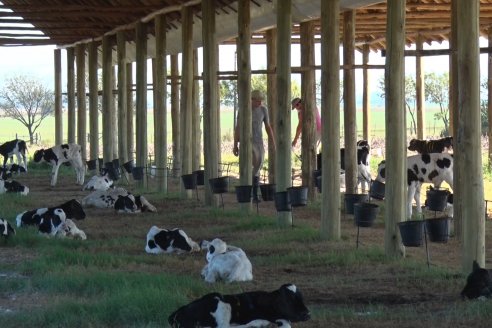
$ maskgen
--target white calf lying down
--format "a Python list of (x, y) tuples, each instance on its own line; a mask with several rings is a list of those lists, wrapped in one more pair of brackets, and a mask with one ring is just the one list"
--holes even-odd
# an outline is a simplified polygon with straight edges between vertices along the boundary
[(107, 190), (113, 186), (113, 180), (109, 178), (108, 174), (107, 173), (103, 175), (96, 175), (92, 177), (91, 178), (84, 186), (82, 190)]
[(304, 302), (302, 295), (295, 285), (291, 284), (284, 284), (279, 289), (272, 292), (260, 291), (256, 291), (230, 295), (224, 295), (217, 293), (210, 293), (188, 304), (181, 307), (167, 318), (171, 327), (245, 327), (269, 327), (273, 324), (278, 327), (289, 328), (291, 322), (295, 322), (306, 321), (310, 319), (310, 313)]
[(74, 239), (86, 240), (87, 238), (85, 232), (79, 229), (74, 222), (70, 219), (66, 219), (57, 230), (56, 232), (56, 236), (59, 237), (64, 237)]
[(0, 194), (7, 193), (17, 193), (21, 195), (28, 195), (29, 191), (29, 189), (27, 186), (23, 185), (18, 182), (14, 180), (9, 180), (11, 181), (0, 179)]
[(53, 166), (52, 171), (51, 186), (55, 186), (57, 182), (57, 178), (59, 167), (64, 163), (69, 163), (75, 169), (76, 175), (76, 183), (80, 185), (84, 185), (85, 171), (85, 164), (82, 160), (81, 155), (81, 145), (71, 143), (69, 144), (64, 144), (55, 146), (48, 149), (40, 149), (35, 152), (33, 158), (35, 162), (39, 162), (43, 160)]
[(6, 219), (0, 218), (0, 236), (2, 236), (6, 238), (12, 235), (16, 235), (14, 234), (16, 233), (14, 229)]
[[(418, 212), (422, 212), (420, 197), (421, 187), (422, 183), (432, 183), (437, 189), (443, 182), (447, 182), (452, 189), (453, 187), (453, 157), (451, 154), (443, 153), (432, 153), (428, 154), (421, 154), (407, 157), (407, 181), (408, 187), (407, 210), (407, 216), (412, 217), (412, 199), (414, 199), (416, 203)], [(382, 161), (378, 166), (378, 174), (376, 179), (381, 182), (385, 183), (385, 161)]]
[(222, 280), (229, 283), (235, 281), (249, 281), (253, 279), (252, 270), (252, 264), (242, 249), (234, 246), (228, 245), (220, 239), (216, 238), (210, 242), (205, 241), (202, 243), (202, 247), (206, 247), (208, 250), (206, 257), (208, 263), (202, 270), (201, 274), (205, 281), (211, 283)]
[(129, 212), (136, 213), (145, 211), (156, 212), (156, 208), (146, 200), (145, 196), (135, 196), (122, 187), (105, 190), (97, 190), (85, 197), (82, 201), (82, 206), (90, 206), (100, 208), (114, 208), (119, 212)]
[(176, 253), (193, 252), (200, 251), (200, 246), (190, 238), (187, 235), (183, 230), (177, 228), (170, 230), (158, 228), (157, 226), (152, 226), (147, 235), (147, 240), (145, 250), (146, 252), (151, 254), (168, 253)]

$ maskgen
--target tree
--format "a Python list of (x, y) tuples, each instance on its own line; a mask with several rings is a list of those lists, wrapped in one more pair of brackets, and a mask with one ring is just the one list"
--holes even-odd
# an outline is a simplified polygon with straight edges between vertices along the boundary
[(34, 140), (33, 136), (43, 120), (54, 112), (54, 92), (45, 87), (40, 81), (31, 77), (23, 76), (16, 76), (6, 80), (4, 87), (0, 91), (0, 108), (2, 116), (12, 118), (18, 121), (28, 129), (30, 145)]
[(425, 76), (425, 84), (426, 100), (439, 105), (439, 112), (434, 114), (435, 119), (441, 120), (444, 124), (444, 128), (440, 135), (445, 136), (449, 136), (449, 75), (447, 72), (442, 74), (430, 73)]

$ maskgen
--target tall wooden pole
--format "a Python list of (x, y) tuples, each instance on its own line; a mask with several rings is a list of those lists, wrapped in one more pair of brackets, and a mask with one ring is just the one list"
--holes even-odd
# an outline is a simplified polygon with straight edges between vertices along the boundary
[[(276, 178), (276, 187), (278, 192), (285, 192), (291, 185), (291, 120), (291, 37), (292, 15), (292, 0), (277, 1), (277, 77), (277, 105), (278, 113), (275, 123), (275, 136), (277, 144), (277, 154), (275, 170)], [(278, 223), (282, 228), (292, 224), (292, 213), (285, 211), (277, 212)]]
[[(316, 96), (315, 71), (311, 69), (301, 73), (302, 84), (301, 85), (302, 101), (304, 105), (301, 146), (302, 170), (302, 185), (308, 186), (308, 197), (312, 202), (316, 196), (315, 184), (311, 174), (316, 168), (316, 154), (317, 150), (316, 129)], [(301, 54), (301, 66), (311, 67), (315, 65), (314, 38), (314, 21), (302, 22), (300, 26)]]
[[(355, 86), (355, 72), (353, 68), (348, 68), (343, 70), (344, 100), (344, 124), (345, 172), (345, 179), (346, 193), (356, 193), (357, 185), (357, 155), (356, 144), (357, 140), (356, 117)], [(343, 61), (344, 65), (351, 65), (355, 64), (355, 11), (350, 10), (343, 13), (344, 20), (343, 25)]]
[(112, 61), (112, 51), (111, 36), (104, 36), (103, 39), (102, 50), (103, 54), (102, 65), (103, 87), (102, 98), (102, 121), (103, 129), (102, 133), (103, 137), (103, 158), (105, 163), (112, 161), (113, 157), (113, 115), (114, 117), (113, 108), (113, 96), (112, 92), (113, 88), (112, 79), (113, 74)]
[(178, 55), (170, 55), (171, 75), (171, 109), (172, 131), (172, 151), (173, 161), (172, 165), (173, 175), (175, 178), (181, 176), (181, 138), (180, 129), (181, 123), (179, 102), (179, 78)]
[[(370, 95), (370, 70), (365, 67), (363, 70), (363, 131), (363, 139), (368, 141), (370, 145), (370, 132), (371, 118)], [(364, 44), (363, 46), (362, 61), (363, 65), (368, 65), (369, 61), (369, 57), (370, 49), (368, 44)]]
[(54, 49), (54, 83), (55, 105), (55, 144), (58, 145), (63, 143), (63, 124), (62, 101), (62, 81), (61, 58), (61, 49)]
[[(200, 170), (201, 160), (201, 123), (200, 106), (199, 101), (200, 97), (199, 92), (200, 94), (199, 80), (194, 78), (192, 88), (192, 157), (192, 171)], [(195, 48), (192, 55), (193, 57), (193, 76), (198, 76), (198, 52)]]
[[(416, 61), (416, 94), (417, 134), (417, 138), (421, 140), (425, 138), (425, 82), (424, 84), (425, 78), (423, 59), (419, 52), (417, 52)], [(423, 50), (423, 46), (422, 37), (420, 33), (417, 38), (416, 50)]]
[[(267, 74), (267, 99), (270, 122), (276, 122), (278, 110), (277, 103), (277, 84), (276, 86), (277, 79), (274, 74)], [(267, 68), (269, 71), (276, 68), (277, 50), (277, 30), (273, 28), (266, 31), (267, 54)], [(273, 142), (269, 136), (268, 145), (268, 161), (269, 183), (275, 183), (276, 152), (274, 148)], [(272, 124), (272, 128), (275, 129), (274, 124)]]
[[(147, 165), (148, 152), (147, 133), (147, 28), (145, 24), (141, 22), (138, 22), (136, 28), (136, 122), (135, 126), (136, 138), (136, 167), (146, 167)], [(139, 182), (140, 187), (146, 185), (146, 179), (144, 179)]]
[[(209, 181), (210, 178), (216, 178), (219, 174), (218, 169), (219, 157), (217, 144), (220, 139), (218, 131), (218, 118), (219, 114), (218, 97), (218, 79), (217, 75), (218, 65), (217, 66), (218, 58), (216, 31), (215, 1), (211, 0), (202, 0), (202, 10), (203, 14), (202, 21), (203, 31), (202, 29), (203, 47), (203, 62), (209, 63), (203, 67), (203, 112), (204, 122), (203, 126), (204, 134), (204, 151), (205, 181)], [(218, 199), (212, 192), (209, 184), (205, 182), (205, 203), (208, 205), (219, 206)]]
[(385, 237), (385, 253), (389, 256), (405, 256), (405, 249), (401, 242), (401, 238), (398, 227), (398, 223), (406, 218), (407, 171), (406, 154), (406, 133), (404, 80), (405, 18), (405, 3), (399, 0), (387, 0), (387, 33), (386, 37), (387, 49), (385, 76), (385, 101), (386, 115), (385, 119), (386, 143), (386, 160)]
[(340, 210), (340, 136), (339, 73), (340, 58), (339, 49), (340, 42), (339, 33), (339, 24), (340, 0), (321, 1), (321, 96), (321, 117), (323, 129), (322, 138), (322, 157), (323, 167), (322, 182), (321, 235), (324, 239), (338, 240), (341, 235)]
[(127, 78), (126, 53), (126, 40), (124, 31), (117, 31), (117, 61), (118, 65), (117, 78), (118, 104), (117, 112), (118, 118), (118, 156), (121, 165), (128, 161), (127, 127), (127, 91), (126, 82)]
[(77, 142), (81, 147), (81, 154), (84, 161), (88, 158), (87, 155), (87, 118), (85, 80), (86, 76), (85, 71), (85, 44), (80, 43), (76, 46), (77, 80)]
[(479, 23), (479, 0), (457, 1), (457, 24), (458, 28), (457, 49), (458, 73), (460, 92), (458, 96), (459, 112), (458, 121), (457, 147), (456, 152), (461, 153), (460, 158), (461, 162), (457, 164), (462, 180), (455, 183), (460, 183), (460, 193), (455, 196), (461, 203), (461, 217), (467, 219), (463, 221), (463, 251), (462, 264), (463, 272), (468, 273), (472, 271), (472, 263), (476, 260), (481, 267), (485, 267), (485, 226), (483, 181), (481, 151), (481, 123), (480, 100)]
[(167, 192), (167, 111), (166, 99), (167, 97), (167, 72), (166, 49), (166, 19), (165, 15), (160, 15), (155, 19), (156, 58), (155, 56), (156, 72), (156, 78), (154, 82), (155, 87), (154, 91), (156, 102), (154, 108), (154, 124), (155, 146), (155, 155), (156, 165), (159, 169), (157, 182), (159, 191)]
[[(182, 70), (180, 107), (181, 125), (181, 144), (182, 148), (181, 167), (181, 174), (192, 174), (192, 115), (193, 69), (193, 13), (190, 7), (183, 7), (181, 11), (182, 23)], [(185, 190), (183, 184), (181, 184), (181, 196), (184, 198), (191, 198), (192, 194), (191, 190)]]
[[(488, 94), (488, 109), (487, 107), (488, 118), (492, 118), (492, 53), (488, 53), (488, 74), (487, 78)], [(487, 132), (489, 141), (488, 146), (489, 144), (488, 151), (488, 166), (492, 168), (492, 124), (489, 124)], [(492, 28), (490, 28), (488, 32), (488, 41), (489, 47), (492, 47)], [(492, 121), (492, 119), (489, 120)]]
[(68, 137), (67, 143), (76, 143), (75, 133), (76, 135), (76, 127), (75, 98), (75, 69), (74, 71), (75, 49), (72, 47), (67, 48), (67, 115)]
[(99, 102), (98, 87), (98, 47), (97, 42), (89, 42), (88, 55), (89, 91), (89, 120), (90, 142), (90, 160), (96, 160), (99, 158), (99, 110), (98, 106)]
[(134, 104), (133, 93), (134, 95), (133, 88), (133, 63), (126, 63), (127, 68), (126, 81), (125, 83), (127, 91), (127, 102), (126, 100), (127, 107), (126, 109), (127, 111), (127, 156), (128, 160), (134, 160), (135, 145), (134, 138), (135, 140), (134, 130), (135, 132), (134, 125)]
[[(240, 180), (240, 185), (252, 185), (252, 112), (251, 108), (252, 104), (251, 99), (251, 65), (250, 42), (251, 38), (250, 5), (250, 0), (238, 0), (238, 24), (237, 53), (238, 75), (237, 87), (238, 89), (238, 109), (239, 143), (240, 141), (239, 154)], [(240, 205), (242, 210), (251, 211), (251, 203), (241, 203)]]

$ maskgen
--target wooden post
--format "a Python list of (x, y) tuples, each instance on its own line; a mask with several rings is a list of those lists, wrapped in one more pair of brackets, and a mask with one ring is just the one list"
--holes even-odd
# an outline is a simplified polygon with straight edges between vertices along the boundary
[[(488, 74), (487, 78), (488, 94), (488, 106), (487, 110), (489, 121), (488, 129), (487, 131), (489, 143), (488, 144), (488, 166), (492, 168), (492, 53), (488, 53)], [(490, 28), (488, 32), (488, 43), (489, 47), (492, 47), (492, 28)]]
[[(199, 88), (199, 80), (194, 78), (192, 89), (192, 150), (191, 154), (192, 160), (192, 171), (200, 170), (201, 160), (201, 120), (199, 98), (200, 89)], [(193, 76), (198, 76), (198, 53), (196, 49), (194, 49), (192, 54), (193, 58)]]
[[(136, 122), (135, 126), (136, 138), (136, 166), (141, 167), (146, 167), (147, 165), (148, 152), (147, 133), (147, 27), (144, 23), (138, 22), (136, 27)], [(139, 186), (143, 187), (146, 183), (146, 179), (142, 179), (138, 184)]]
[(90, 142), (90, 160), (96, 160), (99, 158), (99, 110), (98, 106), (99, 102), (98, 87), (98, 45), (95, 41), (89, 43), (88, 56), (89, 91), (89, 120)]
[(406, 219), (407, 170), (406, 155), (406, 133), (404, 80), (405, 18), (405, 3), (399, 0), (387, 0), (387, 50), (385, 76), (385, 101), (386, 115), (385, 119), (386, 155), (386, 160), (385, 233), (385, 252), (387, 256), (405, 256), (405, 250), (402, 244), (398, 226), (399, 222)]
[[(117, 62), (118, 66), (117, 77), (118, 103), (118, 107), (117, 111), (118, 117), (118, 157), (121, 165), (128, 161), (127, 127), (127, 89), (126, 82), (127, 78), (126, 53), (126, 40), (124, 31), (118, 31), (116, 36), (117, 38)], [(126, 172), (122, 172), (123, 174), (127, 174)]]
[(340, 131), (339, 76), (340, 55), (339, 50), (340, 41), (339, 36), (339, 24), (340, 0), (321, 1), (321, 61), (322, 65), (321, 76), (321, 117), (323, 129), (322, 138), (322, 158), (323, 166), (321, 204), (321, 236), (325, 239), (336, 240), (340, 239), (341, 234), (340, 211)]
[[(119, 154), (118, 146), (119, 126), (119, 117), (117, 109), (117, 94), (113, 91), (117, 90), (117, 78), (118, 74), (115, 65), (112, 65), (111, 82), (111, 93), (112, 99), (111, 106), (112, 120), (111, 125), (112, 131), (111, 135), (112, 149), (113, 152), (112, 157), (113, 159), (117, 159)], [(116, 41), (116, 38), (112, 39), (113, 45)]]
[[(371, 115), (370, 98), (370, 71), (366, 66), (363, 70), (363, 124), (363, 139), (371, 143), (370, 136)], [(368, 65), (369, 61), (370, 48), (368, 44), (364, 44), (363, 47), (362, 59), (363, 65)]]
[(166, 39), (166, 19), (165, 15), (156, 16), (155, 25), (156, 57), (155, 55), (156, 73), (154, 84), (154, 92), (155, 96), (154, 114), (155, 156), (157, 171), (158, 178), (157, 181), (159, 191), (167, 192), (167, 108), (166, 104), (167, 92), (167, 82)]
[[(301, 144), (302, 172), (302, 185), (308, 186), (308, 197), (312, 202), (316, 196), (315, 184), (311, 174), (316, 168), (316, 162), (317, 142), (316, 137), (317, 133), (316, 122), (316, 109), (317, 111), (316, 96), (315, 73), (311, 68), (301, 74), (302, 81), (301, 86), (302, 101), (304, 106)], [(314, 38), (314, 21), (302, 22), (300, 28), (301, 52), (301, 66), (311, 67), (315, 65)]]
[(113, 125), (112, 123), (114, 114), (113, 111), (112, 78), (113, 74), (112, 61), (112, 50), (111, 37), (107, 35), (103, 37), (102, 52), (103, 52), (102, 67), (103, 83), (102, 102), (102, 106), (103, 146), (103, 158), (104, 163), (112, 161), (113, 157)]
[[(357, 140), (356, 117), (355, 86), (355, 72), (353, 68), (343, 70), (344, 100), (344, 139), (345, 157), (344, 161), (345, 165), (345, 176), (346, 194), (357, 193), (357, 156), (356, 144)], [(344, 65), (353, 65), (355, 62), (355, 10), (350, 10), (343, 13), (344, 20), (343, 25), (343, 61)]]
[[(285, 192), (291, 185), (291, 120), (291, 37), (292, 15), (292, 0), (277, 1), (277, 77), (277, 104), (278, 114), (276, 118), (274, 130), (277, 144), (277, 154), (275, 170), (276, 191), (280, 192)], [(278, 224), (282, 227), (286, 227), (292, 225), (292, 213), (287, 211), (277, 212)]]
[(87, 159), (87, 114), (86, 104), (85, 75), (85, 44), (81, 43), (76, 46), (76, 52), (77, 74), (76, 78), (77, 80), (77, 142), (81, 147), (81, 154), (84, 161)]
[[(277, 84), (276, 86), (277, 79), (274, 74), (267, 74), (267, 100), (270, 120), (273, 129), (275, 130), (275, 124), (278, 110), (277, 105)], [(267, 70), (273, 70), (276, 68), (277, 50), (277, 30), (273, 28), (266, 31), (267, 54)], [(268, 171), (269, 183), (275, 183), (276, 150), (273, 147), (273, 142), (269, 136), (268, 147)]]
[(205, 203), (216, 207), (219, 205), (218, 198), (212, 192), (208, 182), (210, 178), (215, 178), (219, 176), (218, 168), (219, 158), (219, 153), (217, 143), (220, 142), (220, 136), (218, 132), (218, 126), (219, 108), (218, 103), (219, 99), (218, 94), (218, 80), (217, 76), (218, 66), (218, 58), (216, 28), (215, 5), (215, 1), (211, 0), (202, 0), (202, 11), (203, 15), (202, 19), (203, 57), (203, 61), (208, 64), (203, 66), (203, 114), (204, 122), (203, 126), (204, 138), (204, 155), (205, 177)]
[[(181, 11), (182, 23), (182, 64), (181, 97), (180, 101), (181, 131), (181, 144), (182, 148), (181, 169), (181, 174), (188, 174), (192, 173), (192, 156), (191, 152), (192, 148), (192, 103), (193, 81), (193, 13), (190, 7), (183, 7)], [(181, 185), (181, 196), (184, 198), (192, 198), (192, 191), (184, 189), (182, 182)]]
[(67, 112), (68, 138), (67, 143), (76, 143), (75, 135), (76, 131), (75, 130), (76, 119), (75, 106), (75, 73), (74, 69), (75, 51), (73, 47), (69, 47), (71, 48), (67, 48)]
[(179, 81), (178, 77), (179, 73), (178, 60), (178, 55), (170, 55), (171, 75), (171, 109), (172, 131), (172, 146), (173, 144), (172, 153), (173, 161), (172, 165), (173, 175), (176, 178), (181, 175), (181, 140), (180, 129), (181, 123), (179, 102)]
[(460, 92), (458, 96), (459, 114), (456, 124), (458, 124), (457, 147), (454, 152), (460, 153), (460, 163), (456, 163), (462, 180), (455, 182), (460, 184), (460, 193), (455, 196), (461, 203), (461, 217), (467, 219), (463, 221), (463, 246), (462, 269), (465, 274), (471, 272), (473, 260), (477, 261), (481, 267), (485, 267), (485, 225), (483, 179), (481, 153), (481, 124), (480, 97), (479, 30), (478, 25), (480, 0), (470, 0), (465, 2), (457, 2), (457, 23), (458, 28), (457, 49), (458, 73)]
[(54, 84), (55, 106), (55, 144), (59, 145), (63, 143), (63, 123), (62, 100), (62, 81), (61, 58), (61, 49), (54, 49)]
[(134, 160), (135, 145), (134, 141), (135, 137), (134, 132), (134, 110), (133, 87), (133, 63), (130, 62), (126, 64), (127, 69), (126, 80), (125, 84), (127, 89), (126, 96), (127, 94), (127, 100), (126, 102), (127, 106), (126, 110), (127, 110), (127, 155), (128, 160)]
[[(238, 91), (238, 119), (237, 124), (239, 128), (239, 157), (240, 179), (240, 185), (252, 185), (252, 123), (251, 80), (251, 65), (250, 42), (251, 38), (250, 5), (250, 0), (238, 0), (238, 28), (239, 34), (237, 40), (237, 53), (238, 75), (237, 87)], [(251, 212), (251, 203), (240, 203), (241, 210)]]
[[(416, 60), (416, 91), (417, 131), (417, 138), (423, 140), (425, 137), (425, 77), (423, 61), (423, 57), (417, 51)], [(416, 48), (418, 50), (423, 50), (423, 45), (422, 38), (421, 34), (418, 34)]]

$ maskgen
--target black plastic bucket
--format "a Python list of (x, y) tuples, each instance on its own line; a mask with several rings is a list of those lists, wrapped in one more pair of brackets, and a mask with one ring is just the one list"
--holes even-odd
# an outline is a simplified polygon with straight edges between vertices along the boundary
[(368, 201), (368, 194), (346, 194), (344, 195), (345, 205), (345, 213), (348, 214), (354, 214), (354, 204)]
[(144, 168), (142, 167), (134, 167), (132, 170), (132, 175), (134, 180), (142, 180), (144, 176)]
[(242, 186), (236, 186), (235, 188), (237, 201), (240, 203), (247, 203), (251, 201), (251, 199), (252, 185), (244, 185)]
[(306, 186), (297, 186), (288, 188), (286, 189), (289, 193), (290, 200), (291, 204), (293, 207), (305, 206), (307, 205), (308, 197), (308, 187)]
[(133, 160), (131, 160), (123, 164), (123, 167), (127, 173), (132, 173), (134, 167)]
[(432, 188), (434, 189), (428, 189), (426, 193), (426, 204), (429, 210), (434, 211), (442, 211), (446, 208), (447, 204), (447, 200), (448, 196), (451, 193), (447, 190), (443, 189), (436, 189)]
[(97, 166), (97, 160), (93, 159), (95, 160), (92, 160), (86, 161), (88, 169), (88, 170), (93, 171), (91, 170), (96, 170)]
[(379, 206), (375, 204), (371, 203), (364, 202), (362, 203), (354, 203), (354, 220), (356, 225), (360, 227), (371, 227), (379, 211)]
[(424, 222), (421, 220), (409, 220), (411, 221), (406, 221), (398, 223), (403, 245), (409, 247), (417, 247), (422, 246), (423, 242)]
[(425, 222), (427, 234), (429, 238), (429, 241), (434, 242), (439, 242), (444, 243), (448, 241), (449, 237), (449, 217), (441, 217), (439, 218), (426, 219)]
[(285, 211), (291, 211), (291, 205), (289, 193), (288, 191), (282, 191), (280, 192), (276, 192), (275, 195), (275, 205), (276, 209), (278, 212)]
[(197, 185), (201, 185), (200, 186), (204, 185), (204, 170), (197, 170), (192, 172), (195, 174), (196, 174), (197, 178)]
[(109, 178), (115, 181), (119, 179), (120, 177), (119, 169), (114, 166), (114, 162), (106, 162), (105, 164), (105, 168), (107, 172)]
[(181, 176), (183, 183), (185, 189), (195, 189), (197, 185), (197, 177), (195, 173), (190, 173), (192, 174), (186, 174)]
[(223, 177), (213, 178), (209, 179), (209, 183), (213, 193), (218, 194), (224, 193), (228, 192), (228, 183), (229, 179), (228, 175)]
[(260, 189), (263, 202), (264, 201), (273, 201), (275, 197), (276, 185), (277, 184), (260, 184)]
[(370, 197), (375, 198), (373, 199), (383, 200), (385, 196), (385, 184), (377, 180), (371, 180), (370, 189), (369, 193)]

